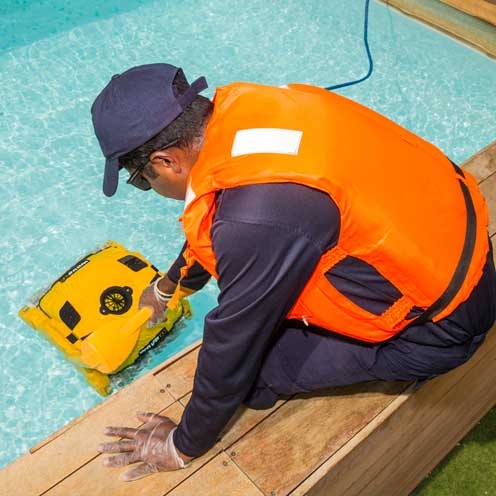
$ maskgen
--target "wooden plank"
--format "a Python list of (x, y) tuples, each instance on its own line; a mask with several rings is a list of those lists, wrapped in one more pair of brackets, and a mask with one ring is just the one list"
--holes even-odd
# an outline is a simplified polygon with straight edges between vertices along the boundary
[(158, 365), (153, 369), (146, 374), (157, 375), (165, 369), (169, 367), (174, 363), (183, 359), (187, 355), (193, 351), (201, 346), (202, 340), (201, 338), (185, 348), (181, 350), (171, 357), (165, 361)]
[(59, 482), (63, 478), (97, 456), (96, 447), (101, 440), (103, 428), (108, 424), (138, 426), (139, 422), (135, 417), (135, 412), (145, 410), (158, 411), (173, 403), (174, 399), (165, 391), (159, 385), (152, 376), (145, 376), (128, 387), (123, 389), (107, 400), (90, 411), (50, 438), (49, 442), (39, 445), (35, 451), (22, 456), (9, 465), (0, 472), (1, 484), (7, 494), (28, 496), (42, 493)]
[(407, 495), (426, 474), (436, 464), (496, 401), (496, 389), (491, 379), (496, 371), (496, 331), (494, 327), (486, 341), (466, 364), (427, 383), (413, 393), (400, 395), (345, 446), (334, 454), (293, 492), (292, 496), (312, 495), (347, 496), (365, 494), (369, 496), (391, 494), (396, 496)]
[(192, 391), (194, 378), (200, 346), (197, 346), (179, 360), (173, 363), (162, 370), (154, 374), (156, 379), (174, 398), (178, 400)]
[(441, 0), (442, 2), (471, 15), (479, 18), (496, 26), (496, 3), (483, 0)]
[[(134, 496), (138, 495), (155, 496), (162, 496), (180, 484), (198, 470), (221, 451), (218, 444), (206, 454), (194, 460), (190, 466), (184, 469), (170, 472), (158, 473), (140, 480), (127, 483), (120, 480), (119, 475), (130, 468), (110, 468), (103, 466), (102, 461), (104, 457), (99, 454), (88, 463), (72, 474), (46, 493), (47, 496)], [(161, 413), (178, 423), (182, 415), (183, 407), (179, 402), (175, 402)], [(99, 435), (99, 442), (104, 441), (104, 435)]]
[[(33, 453), (42, 447), (61, 435), (67, 430), (73, 427), (77, 423), (81, 422), (87, 416), (102, 408), (107, 408), (108, 402), (115, 401), (112, 399), (119, 395), (119, 391), (108, 399), (89, 410), (79, 417), (75, 419), (37, 444), (30, 448), (29, 452)], [(201, 340), (197, 340), (197, 341), (183, 349), (147, 373), (144, 377), (159, 374), (160, 372), (174, 363), (179, 361), (186, 355), (197, 348), (201, 345)], [(143, 377), (134, 381), (131, 385), (127, 386), (129, 388), (140, 387), (141, 382), (144, 378)], [(162, 405), (163, 408), (166, 405)]]
[[(260, 411), (244, 409), (232, 420), (228, 427), (228, 431), (222, 441), (218, 443), (206, 455), (194, 460), (192, 466), (187, 469), (166, 474), (159, 474), (135, 483), (126, 484), (118, 479), (118, 472), (125, 469), (117, 469), (113, 470), (102, 466), (101, 457), (98, 453), (90, 462), (83, 466), (45, 494), (50, 496), (71, 494), (76, 496), (81, 495), (125, 495), (144, 494), (152, 496), (165, 494), (165, 492), (171, 490), (198, 470), (206, 463), (220, 452), (223, 446), (228, 446), (285, 402), (281, 401), (270, 410)], [(165, 410), (163, 414), (170, 417), (178, 423), (182, 415), (183, 407), (180, 402), (176, 402)], [(203, 468), (196, 479), (200, 483), (203, 479)], [(202, 485), (202, 490), (198, 489), (199, 494), (204, 494), (205, 489)], [(94, 446), (103, 440), (100, 433), (100, 438), (95, 442)], [(219, 493), (212, 492), (212, 494), (232, 494), (229, 492)], [(245, 487), (249, 478), (239, 487)], [(122, 425), (129, 425), (126, 419)], [(250, 481), (250, 487), (255, 487)], [(187, 398), (182, 400), (187, 403)]]
[(197, 472), (169, 493), (168, 496), (189, 496), (193, 495), (210, 496), (262, 496), (263, 494), (230, 459), (225, 453), (221, 453)]
[(256, 427), (232, 447), (229, 453), (244, 473), (266, 494), (286, 494), (293, 489), (317, 467), (348, 441), (390, 403), (406, 388), (406, 383), (392, 383), (379, 382), (362, 384), (344, 388), (335, 388), (310, 397), (302, 394), (285, 404), (263, 422)]
[(264, 410), (258, 410), (250, 409), (245, 406), (239, 407), (233, 417), (229, 422), (221, 435), (220, 444), (225, 449), (229, 448), (243, 436), (274, 413), (287, 402), (283, 400), (279, 400), (272, 408)]
[(496, 57), (496, 28), (492, 25), (482, 20), (471, 16), (437, 0), (380, 0), (389, 7), (393, 7), (406, 14), (464, 41), (485, 52), (492, 57)]
[(460, 165), (471, 173), (472, 173), (479, 183), (486, 179), (491, 175), (496, 172), (496, 141), (494, 141)]
[(489, 233), (491, 236), (496, 233), (496, 174), (493, 174), (481, 183), (480, 184), (480, 189), (486, 200), (490, 215), (489, 226)]
[[(440, 413), (439, 419), (440, 429), (434, 430), (432, 426), (422, 432), (422, 438), (415, 438), (415, 442), (405, 448), (409, 450), (398, 454), (397, 456), (410, 455), (412, 450), (417, 448), (417, 455), (411, 462), (415, 470), (403, 471), (404, 476), (400, 479), (399, 472), (381, 485), (391, 487), (398, 481), (399, 493), (408, 496), (418, 485), (442, 460), (454, 447), (496, 403), (495, 395), (481, 402), (481, 397), (485, 394), (485, 389), (494, 387), (494, 375), (496, 367), (492, 366), (487, 371), (478, 370), (476, 375), (470, 382), (466, 381), (457, 388), (449, 398), (444, 398), (446, 404)], [(472, 389), (474, 382), (483, 376), (484, 380), (477, 383), (478, 390)], [(457, 429), (452, 428), (454, 418), (458, 415), (461, 415), (456, 423)], [(377, 496), (384, 495), (384, 491), (376, 491)], [(468, 388), (470, 394), (465, 394), (464, 385)], [(421, 442), (426, 446), (426, 450), (420, 449)], [(417, 456), (421, 451), (425, 451), (423, 457)], [(459, 426), (461, 419), (465, 420), (464, 424)], [(450, 404), (453, 408), (450, 412), (449, 408)], [(492, 375), (486, 375), (490, 370)], [(494, 359), (489, 364), (494, 364)], [(379, 482), (379, 477), (375, 483)]]
[[(243, 436), (261, 422), (267, 417), (272, 414), (286, 402), (285, 400), (278, 400), (274, 406), (270, 409), (258, 410), (250, 409), (243, 405), (239, 407), (224, 429), (219, 440), (219, 442), (223, 449), (227, 449), (230, 447)], [(189, 394), (180, 400), (183, 405), (186, 406), (192, 394)]]
[[(436, 464), (451, 450), (458, 440), (476, 424), (477, 420), (485, 414), (496, 403), (496, 390), (494, 386), (494, 372), (496, 372), (496, 362), (494, 352), (484, 357), (477, 366), (472, 368), (439, 402), (433, 405), (429, 394), (435, 386), (431, 386), (417, 396), (413, 395), (403, 409), (396, 413), (396, 424), (399, 428), (399, 419), (403, 420), (402, 424), (390, 441), (392, 449), (384, 459), (385, 465), (379, 473), (369, 470), (365, 478), (372, 472), (374, 473), (366, 486), (356, 482), (343, 496), (362, 495), (365, 488), (373, 496), (381, 496), (394, 488), (398, 496), (407, 496)], [(423, 409), (419, 401), (423, 398), (427, 403), (429, 415), (422, 423), (412, 422), (405, 428), (406, 419), (414, 417)], [(380, 442), (387, 442), (384, 430)]]

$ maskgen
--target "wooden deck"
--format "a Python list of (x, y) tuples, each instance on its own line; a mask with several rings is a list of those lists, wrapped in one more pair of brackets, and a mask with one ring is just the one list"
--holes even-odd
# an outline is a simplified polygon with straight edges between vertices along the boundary
[(473, 16), (481, 19), (493, 25), (496, 25), (496, 0), (441, 0), (441, 1)]
[[(204, 496), (298, 495), (375, 496), (406, 496), (496, 402), (496, 332), (494, 329), (475, 356), (465, 365), (414, 390), (410, 383), (373, 383), (331, 390), (311, 397), (297, 396), (288, 401), (279, 401), (271, 410), (257, 411), (241, 408), (215, 446), (187, 469), (159, 474), (131, 483), (120, 482), (118, 475), (124, 469), (107, 469), (102, 464), (102, 456), (94, 449), (103, 439), (102, 430), (105, 425), (139, 425), (133, 415), (138, 410), (161, 412), (178, 422), (190, 396), (200, 342), (196, 343), (125, 388), (48, 438), (0, 472), (0, 496), (56, 495), (65, 496), (188, 496), (197, 494)], [(491, 211), (490, 234), (496, 233), (496, 141), (464, 164), (479, 180)]]
[(434, 27), (471, 45), (484, 52), (491, 57), (496, 58), (496, 0), (379, 0), (383, 3)]

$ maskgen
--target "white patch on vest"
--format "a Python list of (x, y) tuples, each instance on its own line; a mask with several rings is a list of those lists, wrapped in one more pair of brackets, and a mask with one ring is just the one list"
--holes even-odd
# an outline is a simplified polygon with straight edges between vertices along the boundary
[(244, 155), (264, 153), (282, 154), (297, 155), (302, 137), (303, 131), (275, 128), (254, 128), (237, 131), (232, 147), (231, 155), (234, 157)]
[(279, 88), (286, 89), (290, 90), (288, 89), (290, 89), (288, 85), (286, 84), (282, 84), (284, 85), (280, 85)]
[(188, 184), (188, 185), (185, 197), (185, 200), (184, 211), (190, 203), (196, 198), (196, 195), (191, 186), (191, 184)]

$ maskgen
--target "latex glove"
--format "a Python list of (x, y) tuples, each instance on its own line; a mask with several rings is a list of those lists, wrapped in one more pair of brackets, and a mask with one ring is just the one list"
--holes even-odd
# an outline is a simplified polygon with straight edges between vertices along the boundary
[[(176, 321), (181, 317), (188, 318), (192, 317), (192, 311), (189, 302), (183, 298), (196, 292), (187, 288), (181, 288), (179, 292), (179, 298), (176, 305), (170, 308), (169, 302), (173, 294), (164, 297), (162, 292), (157, 287), (158, 280), (145, 288), (140, 298), (139, 304), (139, 308), (146, 306), (152, 310), (153, 314), (147, 324), (148, 327), (152, 327), (160, 322), (165, 321), (167, 330), (171, 330)], [(170, 291), (175, 285), (165, 275), (161, 279), (166, 281), (165, 287), (169, 282)]]
[(150, 413), (138, 413), (137, 418), (145, 423), (138, 429), (123, 427), (106, 427), (104, 435), (125, 438), (119, 441), (100, 444), (96, 449), (102, 453), (120, 453), (114, 456), (105, 458), (102, 463), (108, 467), (121, 467), (141, 461), (141, 464), (122, 474), (121, 478), (126, 481), (136, 480), (156, 472), (177, 470), (186, 466), (185, 459), (187, 463), (192, 459), (183, 455), (184, 459), (178, 453), (173, 443), (173, 433), (177, 426), (173, 421), (166, 417)]
[(151, 327), (156, 324), (164, 320), (164, 315), (167, 308), (168, 299), (163, 299), (157, 298), (156, 292), (154, 287), (155, 283), (152, 283), (144, 289), (141, 295), (139, 302), (139, 308), (148, 307), (153, 311), (152, 315), (148, 322), (148, 327)]

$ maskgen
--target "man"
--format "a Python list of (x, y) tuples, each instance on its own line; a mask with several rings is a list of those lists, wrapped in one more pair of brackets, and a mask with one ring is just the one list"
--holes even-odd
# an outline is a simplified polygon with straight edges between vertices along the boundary
[(495, 320), (495, 272), (487, 231), (487, 209), (473, 177), (449, 161), (437, 148), (385, 118), (348, 99), (312, 86), (292, 85), (279, 88), (237, 82), (217, 90), (213, 103), (198, 94), (207, 86), (203, 77), (189, 85), (180, 69), (163, 63), (136, 67), (113, 77), (92, 106), (93, 124), (106, 160), (103, 192), (110, 197), (116, 191), (120, 168), (129, 170), (128, 184), (186, 202), (182, 220), (188, 244), (166, 276), (144, 290), (140, 303), (154, 308), (154, 321), (162, 319), (167, 306), (174, 307), (180, 297), (202, 287), (213, 274), (221, 287), (217, 307), (207, 314), (192, 396), (177, 428), (170, 419), (147, 413), (137, 415), (145, 423), (140, 430), (110, 426), (105, 434), (128, 439), (99, 446), (99, 451), (119, 454), (104, 461), (109, 467), (143, 462), (123, 475), (125, 480), (134, 480), (155, 471), (177, 469), (210, 449), (241, 402), (253, 408), (269, 408), (280, 396), (373, 380), (426, 380), (460, 365), (470, 358)]

